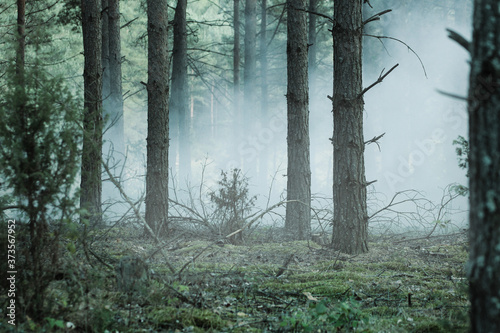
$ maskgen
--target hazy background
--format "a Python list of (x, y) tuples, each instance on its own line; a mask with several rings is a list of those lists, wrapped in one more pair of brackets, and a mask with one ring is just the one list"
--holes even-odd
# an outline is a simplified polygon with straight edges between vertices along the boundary
[[(398, 62), (398, 67), (380, 84), (365, 94), (365, 141), (384, 133), (384, 137), (379, 140), (380, 148), (374, 143), (365, 147), (366, 181), (378, 180), (369, 188), (379, 205), (389, 200), (396, 192), (411, 189), (420, 191), (422, 197), (439, 202), (447, 185), (454, 183), (467, 185), (466, 172), (458, 168), (457, 158), (452, 141), (460, 135), (467, 137), (467, 115), (465, 102), (440, 94), (440, 90), (463, 96), (467, 94), (469, 65), (467, 52), (447, 37), (446, 28), (450, 28), (471, 39), (471, 1), (394, 1), (370, 1), (374, 8), (365, 7), (365, 19), (381, 10), (393, 8), (392, 12), (382, 16), (380, 21), (371, 22), (364, 28), (367, 34), (397, 38), (407, 44), (421, 60), (403, 44), (394, 40), (364, 37), (364, 87), (368, 86), (376, 80), (383, 69), (388, 70)], [(228, 66), (227, 70), (218, 76), (212, 72), (214, 67), (198, 63), (197, 70), (206, 74), (202, 83), (190, 70), (192, 130), (191, 138), (192, 174), (189, 179), (179, 179), (172, 159), (171, 184), (179, 190), (199, 186), (202, 177), (207, 190), (216, 188), (221, 171), (240, 166), (249, 178), (251, 194), (258, 195), (257, 205), (262, 208), (285, 197), (286, 179), (286, 47), (285, 30), (287, 26), (282, 25), (269, 48), (269, 121), (261, 121), (255, 131), (238, 139), (236, 156), (231, 149), (234, 145), (232, 122), (234, 115), (230, 100), (232, 74), (229, 65), (214, 58), (212, 66)], [(325, 199), (315, 205), (331, 205), (332, 189), (332, 149), (331, 142), (333, 122), (331, 101), (325, 96), (332, 95), (332, 40), (329, 23), (323, 19), (318, 37), (318, 77), (312, 78), (310, 97), (310, 121), (312, 194)], [(127, 191), (137, 198), (144, 190), (146, 121), (137, 121), (137, 116), (146, 118), (145, 104), (132, 99), (126, 102), (125, 121), (130, 150), (127, 172)], [(204, 38), (218, 39), (225, 45), (228, 58), (231, 54), (231, 27), (219, 27), (216, 37), (200, 30), (196, 43), (203, 43)], [(269, 158), (267, 175), (256, 176), (251, 171), (266, 150)], [(196, 13), (188, 8), (188, 15), (200, 20), (215, 16), (229, 15), (220, 8), (215, 12)], [(467, 211), (467, 197), (454, 200), (453, 209)], [(466, 222), (468, 216), (463, 213), (453, 216), (453, 222), (459, 224)], [(191, 58), (209, 62), (206, 54), (191, 51)], [(268, 36), (274, 31), (276, 22), (270, 15)], [(321, 11), (331, 16), (331, 3)], [(260, 72), (257, 76), (257, 90), (260, 95)], [(276, 8), (276, 18), (282, 9)], [(256, 113), (260, 114), (258, 100)]]

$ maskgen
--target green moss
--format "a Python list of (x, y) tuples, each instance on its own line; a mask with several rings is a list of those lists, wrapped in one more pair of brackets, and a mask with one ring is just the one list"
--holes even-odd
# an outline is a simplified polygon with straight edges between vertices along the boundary
[(191, 326), (198, 329), (199, 332), (214, 330), (219, 330), (228, 324), (216, 314), (211, 311), (202, 309), (192, 308), (182, 308), (164, 307), (162, 308), (154, 308), (146, 317), (153, 322), (157, 326), (163, 328), (176, 329), (180, 329)]

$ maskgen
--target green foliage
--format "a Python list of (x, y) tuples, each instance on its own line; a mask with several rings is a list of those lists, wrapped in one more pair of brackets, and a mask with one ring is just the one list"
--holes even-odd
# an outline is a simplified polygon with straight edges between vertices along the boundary
[(109, 329), (113, 327), (114, 321), (114, 314), (111, 310), (107, 309), (104, 307), (100, 307), (95, 309), (92, 311), (92, 323), (93, 331), (96, 332), (103, 332), (107, 329)]
[(469, 159), (469, 142), (462, 136), (458, 136), (458, 138), (457, 139), (453, 141), (453, 145), (457, 146), (455, 150), (458, 157), (458, 164), (460, 168), (467, 170), (467, 178), (469, 175), (468, 171)]
[[(8, 73), (8, 79), (3, 95), (4, 99), (0, 107), (0, 165), (4, 183), (12, 192), (22, 210), (37, 221), (44, 221), (49, 217), (58, 216), (62, 219), (68, 218), (71, 212), (69, 207), (73, 206), (75, 197), (71, 190), (78, 170), (79, 162), (79, 152), (78, 145), (80, 137), (78, 105), (72, 94), (66, 89), (62, 78), (49, 76), (39, 65), (27, 69), (22, 78), (15, 73), (12, 66)], [(56, 210), (59, 214), (53, 214)]]
[(308, 309), (297, 309), (283, 318), (280, 324), (281, 328), (296, 330), (303, 332), (316, 332), (330, 328), (335, 328), (336, 330), (347, 329), (353, 329), (358, 328), (360, 324), (368, 320), (367, 315), (362, 312), (360, 303), (351, 298), (351, 299), (339, 303), (335, 306), (331, 306), (326, 299), (316, 302), (310, 302)]
[[(21, 246), (17, 256), (17, 265), (21, 273), (18, 292), (22, 309), (35, 320), (41, 320), (50, 310), (51, 304), (44, 293), (57, 273), (60, 253), (59, 236), (69, 227), (73, 225), (73, 217), (76, 212), (76, 192), (73, 187), (79, 164), (79, 127), (78, 104), (66, 87), (62, 78), (49, 76), (35, 60), (34, 66), (19, 69), (12, 63), (6, 74), (6, 84), (3, 88), (3, 99), (0, 105), (0, 172), (2, 186), (4, 190), (0, 211), (7, 211), (9, 218), (16, 219), (16, 239)], [(3, 206), (9, 202), (16, 202), (15, 207)]]
[[(459, 136), (456, 140), (453, 141), (453, 145), (457, 146), (456, 149), (456, 153), (458, 157), (458, 163), (459, 167), (466, 170), (466, 176), (469, 177), (469, 151), (470, 153), (469, 146), (469, 142), (463, 136)], [(460, 195), (464, 196), (468, 195), (469, 191), (468, 187), (462, 185), (454, 186), (453, 190)]]
[[(209, 193), (210, 199), (215, 206), (217, 213), (216, 218), (221, 225), (221, 232), (225, 235), (240, 229), (243, 225), (245, 215), (249, 213), (254, 206), (256, 196), (249, 197), (248, 180), (245, 176), (243, 176), (240, 169), (233, 169), (230, 173), (225, 171), (221, 171), (221, 178), (218, 182), (219, 190)], [(242, 241), (241, 232), (231, 241), (237, 243)]]
[(65, 328), (63, 320), (58, 320), (53, 318), (47, 317), (45, 319), (48, 323), (49, 328), (52, 330), (59, 328), (63, 329), (64, 328)]

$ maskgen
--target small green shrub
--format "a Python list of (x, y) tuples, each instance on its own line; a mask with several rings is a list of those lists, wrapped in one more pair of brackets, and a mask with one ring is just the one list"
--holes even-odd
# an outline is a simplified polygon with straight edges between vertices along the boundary
[[(256, 196), (249, 197), (248, 183), (248, 179), (242, 174), (240, 169), (233, 169), (231, 172), (221, 171), (221, 178), (218, 183), (219, 189), (210, 193), (210, 199), (215, 206), (216, 210), (215, 220), (219, 225), (219, 232), (224, 236), (229, 234), (243, 227), (245, 215), (249, 213), (254, 206)], [(242, 244), (242, 232), (241, 232), (229, 239), (234, 244)]]
[(362, 323), (368, 320), (367, 316), (362, 312), (360, 303), (352, 299), (342, 302), (334, 306), (329, 305), (326, 299), (316, 302), (310, 302), (308, 309), (298, 309), (290, 313), (283, 318), (280, 324), (281, 328), (288, 329), (297, 330), (301, 332), (314, 332), (321, 330), (335, 328), (336, 330), (357, 328)]

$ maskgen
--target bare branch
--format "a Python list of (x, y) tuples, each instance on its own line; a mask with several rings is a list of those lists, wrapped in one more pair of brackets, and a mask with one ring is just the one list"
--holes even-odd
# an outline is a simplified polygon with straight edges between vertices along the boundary
[(127, 195), (119, 183), (116, 179), (112, 174), (106, 162), (102, 160), (102, 164), (105, 170), (108, 175), (110, 180), (115, 186), (126, 201), (132, 208), (135, 214), (139, 221), (143, 224), (145, 228), (148, 232), (154, 239), (156, 243), (160, 243), (160, 241), (153, 231), (147, 223), (135, 205), (132, 201)]
[(374, 15), (363, 22), (363, 26), (370, 22), (378, 20), (380, 20), (380, 17), (383, 15), (392, 11), (392, 9), (388, 9)]
[(447, 92), (437, 89), (437, 93), (438, 92), (446, 96), (457, 99), (468, 102), (470, 100), (466, 97), (462, 96), (452, 93)]
[(367, 34), (363, 34), (363, 36), (376, 38), (380, 40), (383, 39), (388, 39), (396, 41), (404, 45), (416, 56), (419, 61), (424, 72), (425, 77), (427, 78), (427, 74), (425, 68), (425, 67), (421, 59), (415, 51), (407, 44), (401, 40), (393, 37), (386, 36), (382, 36)]
[(233, 236), (241, 232), (245, 229), (249, 227), (259, 219), (269, 212), (278, 207), (286, 203), (293, 202), (300, 202), (297, 200), (291, 200), (287, 201), (281, 201), (265, 210), (259, 214), (254, 218), (248, 222), (239, 229), (225, 236), (226, 240)]
[(379, 146), (378, 140), (382, 138), (385, 134), (385, 131), (384, 133), (378, 136), (376, 136), (369, 140), (364, 142), (365, 146), (366, 145), (373, 143), (377, 144), (377, 145), (379, 149), (379, 151), (381, 151), (380, 144)]
[(359, 94), (358, 98), (359, 98), (365, 94), (365, 93), (376, 85), (382, 82), (384, 78), (388, 76), (395, 68), (399, 66), (399, 64), (396, 64), (386, 73), (382, 75), (385, 69), (383, 69), (377, 80), (369, 86), (363, 89), (363, 91)]
[(467, 40), (462, 36), (456, 32), (450, 29), (446, 29), (448, 33), (448, 37), (456, 42), (466, 50), (470, 53), (470, 42)]

